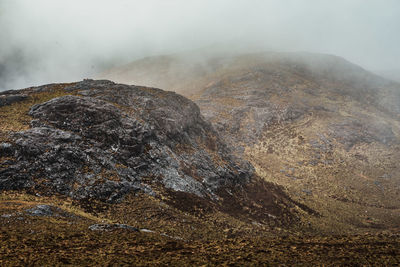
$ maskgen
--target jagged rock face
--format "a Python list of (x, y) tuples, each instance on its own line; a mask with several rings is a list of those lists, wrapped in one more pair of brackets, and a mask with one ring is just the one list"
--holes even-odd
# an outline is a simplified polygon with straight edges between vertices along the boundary
[[(213, 198), (216, 190), (223, 186), (248, 182), (252, 174), (252, 166), (231, 156), (229, 149), (223, 144), (212, 126), (203, 119), (196, 104), (177, 94), (156, 89), (116, 84), (108, 81), (98, 81), (86, 80), (66, 88), (72, 95), (61, 96), (31, 107), (29, 115), (33, 118), (30, 129), (13, 133), (9, 142), (3, 142), (0, 148), (1, 156), (10, 158), (1, 162), (0, 189), (17, 189), (26, 188), (50, 193), (55, 191), (78, 199), (93, 198), (111, 202), (119, 200), (124, 195), (133, 190), (142, 190), (153, 195), (152, 184), (159, 183), (170, 189)], [(44, 87), (34, 89), (40, 92)]]

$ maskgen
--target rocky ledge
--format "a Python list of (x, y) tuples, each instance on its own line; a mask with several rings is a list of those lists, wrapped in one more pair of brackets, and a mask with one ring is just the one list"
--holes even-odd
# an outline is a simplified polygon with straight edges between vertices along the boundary
[[(149, 194), (156, 194), (154, 188), (160, 185), (169, 190), (185, 192), (212, 199), (217, 198), (216, 192), (221, 187), (246, 183), (250, 180), (253, 174), (253, 167), (246, 162), (234, 157), (227, 146), (223, 143), (211, 124), (205, 121), (201, 115), (198, 106), (184, 97), (174, 93), (152, 88), (123, 85), (104, 80), (85, 80), (81, 82), (63, 86), (61, 95), (46, 102), (31, 106), (29, 112), (31, 118), (30, 127), (22, 131), (10, 131), (0, 145), (0, 190), (24, 190), (46, 194), (58, 193), (77, 199), (96, 199), (108, 202), (117, 202), (128, 192), (140, 190)], [(53, 87), (48, 85), (12, 92), (15, 101), (24, 101), (36, 93), (45, 93)]]

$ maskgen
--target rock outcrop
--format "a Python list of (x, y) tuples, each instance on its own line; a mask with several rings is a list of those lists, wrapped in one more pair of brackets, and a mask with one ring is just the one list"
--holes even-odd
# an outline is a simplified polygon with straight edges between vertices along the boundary
[[(108, 81), (86, 80), (64, 88), (65, 95), (31, 107), (28, 114), (32, 117), (31, 127), (25, 131), (11, 132), (9, 140), (0, 144), (0, 156), (4, 157), (0, 164), (0, 186), (1, 190), (24, 189), (46, 193), (56, 192), (77, 199), (93, 198), (109, 202), (119, 201), (127, 192), (140, 190), (150, 194), (155, 194), (152, 188), (153, 184), (158, 184), (174, 191), (180, 191), (194, 194), (201, 197), (216, 198), (215, 191), (221, 187), (249, 182), (253, 171), (251, 165), (234, 157), (210, 124), (203, 119), (196, 104), (182, 96), (157, 89), (118, 84)], [(46, 92), (46, 87), (39, 88), (34, 91)]]

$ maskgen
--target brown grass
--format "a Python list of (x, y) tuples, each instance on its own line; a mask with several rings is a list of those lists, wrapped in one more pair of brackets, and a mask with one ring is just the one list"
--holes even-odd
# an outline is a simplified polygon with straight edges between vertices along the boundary
[(27, 114), (32, 105), (42, 103), (54, 98), (66, 95), (73, 94), (70, 92), (64, 91), (63, 89), (72, 84), (58, 84), (51, 87), (49, 91), (43, 92), (28, 92), (28, 98), (23, 101), (14, 103), (6, 106), (0, 107), (0, 140), (7, 140), (7, 133), (11, 131), (20, 131), (28, 129), (30, 127), (29, 124), (32, 118)]
[[(186, 266), (216, 265), (227, 266), (260, 265), (375, 265), (395, 266), (400, 263), (400, 244), (398, 235), (386, 234), (374, 235), (328, 236), (288, 235), (274, 237), (262, 235), (256, 235), (250, 231), (247, 236), (229, 237), (236, 229), (215, 223), (207, 229), (199, 228), (202, 220), (218, 220), (219, 217), (209, 217), (196, 220), (189, 216), (182, 214), (174, 217), (166, 205), (153, 205), (142, 198), (135, 199), (135, 204), (139, 204), (138, 200), (144, 201), (139, 209), (132, 205), (113, 206), (112, 215), (119, 216), (126, 214), (126, 218), (139, 217), (144, 218), (136, 226), (144, 226), (156, 231), (152, 233), (141, 233), (124, 230), (116, 230), (108, 232), (90, 231), (87, 226), (104, 220), (86, 213), (75, 207), (71, 209), (67, 203), (64, 207), (56, 198), (42, 198), (16, 193), (0, 195), (0, 214), (15, 214), (11, 217), (0, 217), (0, 266), (58, 266), (62, 265), (85, 266), (113, 265), (158, 266), (163, 265)], [(24, 210), (43, 203), (55, 205), (77, 216), (75, 217), (43, 217), (27, 215)], [(162, 233), (175, 234), (169, 228), (176, 230), (198, 232), (198, 236), (205, 235), (200, 239), (188, 241), (166, 236)], [(220, 235), (212, 236), (213, 228), (218, 228)], [(158, 227), (149, 224), (150, 222), (157, 223)], [(166, 210), (160, 213), (160, 207)], [(177, 222), (186, 219), (184, 223)], [(146, 217), (151, 215), (159, 217)]]

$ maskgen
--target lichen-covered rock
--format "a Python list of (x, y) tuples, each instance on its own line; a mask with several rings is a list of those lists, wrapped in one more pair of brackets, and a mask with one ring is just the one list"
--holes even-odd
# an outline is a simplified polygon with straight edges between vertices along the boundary
[(52, 206), (48, 205), (38, 205), (30, 209), (26, 210), (27, 213), (34, 216), (52, 216), (53, 214)]
[(124, 224), (94, 224), (89, 226), (89, 229), (93, 231), (110, 231), (118, 229), (122, 229), (138, 232), (140, 231), (140, 229)]
[(0, 145), (0, 153), (10, 158), (0, 162), (0, 189), (27, 189), (51, 194), (55, 192), (77, 199), (88, 199), (92, 198), (110, 202), (118, 201), (128, 192), (140, 190), (153, 195), (153, 185), (160, 184), (170, 189), (195, 194), (202, 197), (215, 197), (216, 190), (222, 186), (248, 182), (253, 172), (251, 165), (234, 157), (210, 124), (203, 119), (196, 104), (182, 96), (157, 89), (116, 84), (109, 81), (100, 81), (86, 80), (66, 88), (65, 91), (72, 94), (55, 98), (43, 103), (32, 106), (28, 114), (32, 116), (31, 129), (10, 134), (11, 141)]

